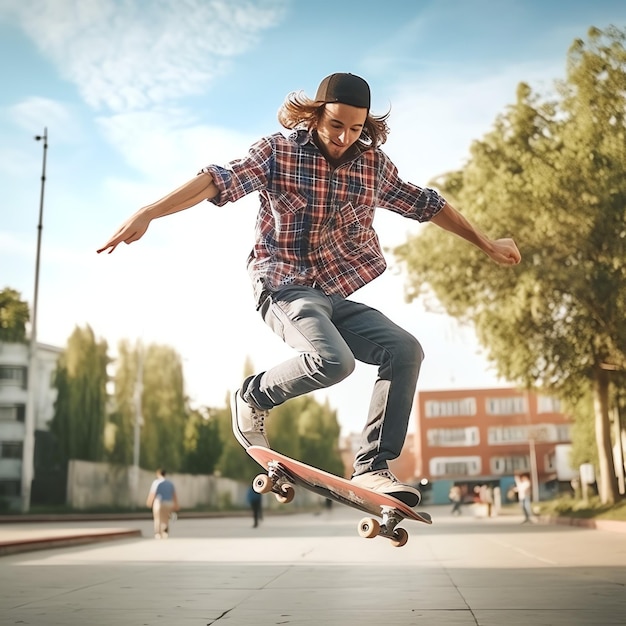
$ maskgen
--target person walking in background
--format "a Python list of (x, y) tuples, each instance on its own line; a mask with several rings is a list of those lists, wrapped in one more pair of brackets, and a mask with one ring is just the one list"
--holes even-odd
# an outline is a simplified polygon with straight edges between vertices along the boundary
[(480, 499), (481, 503), (485, 505), (486, 511), (486, 515), (488, 518), (492, 516), (493, 502), (493, 492), (492, 488), (488, 485), (485, 484), (480, 487)]
[(154, 525), (154, 535), (156, 539), (164, 539), (168, 537), (169, 533), (169, 525), (170, 517), (172, 513), (179, 510), (179, 504), (175, 488), (173, 482), (166, 478), (166, 471), (161, 468), (156, 471), (157, 477), (152, 484), (145, 504), (152, 509)]
[(451, 512), (452, 515), (461, 515), (462, 511), (461, 512), (462, 498), (463, 498), (461, 488), (457, 485), (453, 485), (450, 490), (449, 495), (450, 500), (453, 504)]
[(247, 497), (248, 503), (252, 510), (253, 514), (253, 527), (256, 528), (259, 524), (262, 519), (262, 495), (254, 490), (251, 485), (248, 490)]
[(524, 523), (531, 522), (531, 517), (532, 513), (531, 508), (531, 496), (532, 486), (530, 476), (526, 473), (514, 475), (515, 483), (515, 488), (518, 495), (519, 502), (524, 515)]

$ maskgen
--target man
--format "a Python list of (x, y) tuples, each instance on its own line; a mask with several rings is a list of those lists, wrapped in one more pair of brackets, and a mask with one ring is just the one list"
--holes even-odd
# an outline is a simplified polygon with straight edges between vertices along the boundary
[(199, 175), (162, 199), (137, 211), (98, 252), (114, 250), (122, 242), (129, 244), (142, 237), (152, 219), (184, 210), (206, 199), (221, 207), (254, 191), (259, 192), (260, 205), (248, 267), (259, 312), (273, 331), (298, 352), (297, 356), (245, 380), (232, 397), (233, 430), (241, 445), (269, 445), (264, 428), (270, 409), (294, 397), (338, 383), (353, 371), (356, 360), (379, 366), (360, 449), (355, 458), (353, 480), (366, 487), (396, 496), (411, 506), (419, 504), (420, 494), (414, 487), (401, 484), (388, 469), (388, 462), (400, 454), (405, 438), (423, 352), (417, 340), (377, 310), (347, 299), (352, 293), (381, 274), (387, 267), (372, 223), (377, 206), (419, 221), (430, 221), (476, 245), (498, 264), (513, 265), (520, 262), (520, 253), (512, 239), (491, 239), (479, 231), (434, 191), (401, 181), (393, 164), (380, 148), (388, 135), (387, 117), (370, 113), (370, 87), (364, 79), (349, 73), (335, 73), (321, 81), (314, 101), (301, 92), (289, 94), (278, 114), (279, 123), (293, 132), (288, 138), (279, 133), (259, 139), (250, 149), (248, 155), (223, 167), (209, 164)]
[(262, 495), (254, 490), (251, 484), (248, 490), (247, 495), (247, 501), (251, 508), (253, 515), (253, 528), (257, 528), (259, 524), (262, 519)]
[(169, 534), (169, 520), (172, 512), (179, 510), (178, 500), (174, 484), (170, 480), (166, 478), (166, 471), (161, 468), (156, 471), (156, 478), (151, 485), (147, 499), (145, 504), (153, 510), (154, 531), (156, 539), (166, 539)]
[(528, 473), (514, 474), (515, 488), (524, 517), (523, 523), (529, 523), (532, 521), (531, 500), (532, 484)]

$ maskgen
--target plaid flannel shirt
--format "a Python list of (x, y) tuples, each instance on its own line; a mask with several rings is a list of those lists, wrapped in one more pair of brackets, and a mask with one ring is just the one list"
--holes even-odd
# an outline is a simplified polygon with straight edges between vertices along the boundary
[(287, 285), (303, 285), (317, 287), (329, 295), (336, 294), (346, 297), (384, 272), (386, 264), (373, 223), (376, 207), (384, 208), (420, 222), (428, 221), (442, 209), (446, 201), (432, 189), (423, 189), (401, 180), (393, 163), (381, 149), (371, 149), (360, 152), (352, 159), (335, 168), (330, 165), (306, 131), (299, 130), (286, 137), (280, 133), (262, 138), (250, 147), (247, 157), (230, 162), (225, 167), (210, 165), (202, 169), (212, 177), (220, 193), (210, 201), (219, 206), (235, 201), (254, 191), (260, 192), (260, 207), (256, 222), (254, 246), (248, 258), (248, 267), (258, 299), (263, 291), (275, 291)]

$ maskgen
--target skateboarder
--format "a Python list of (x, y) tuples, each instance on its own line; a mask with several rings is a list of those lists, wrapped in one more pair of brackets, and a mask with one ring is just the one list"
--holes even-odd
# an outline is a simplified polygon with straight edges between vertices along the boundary
[(219, 207), (256, 191), (260, 202), (253, 247), (247, 262), (258, 311), (271, 329), (298, 353), (294, 357), (244, 381), (232, 397), (233, 431), (242, 445), (269, 445), (266, 435), (266, 421), (270, 410), (291, 398), (338, 383), (352, 373), (356, 360), (379, 367), (359, 450), (355, 458), (353, 480), (366, 487), (399, 497), (412, 507), (419, 503), (419, 490), (400, 483), (388, 468), (388, 462), (399, 455), (404, 443), (423, 353), (418, 340), (373, 308), (349, 299), (351, 294), (384, 272), (386, 264), (372, 223), (377, 206), (421, 222), (429, 221), (477, 246), (495, 262), (510, 266), (520, 262), (520, 254), (512, 238), (492, 239), (478, 230), (436, 192), (401, 180), (394, 165), (381, 148), (388, 135), (387, 114), (378, 116), (370, 111), (370, 87), (364, 79), (349, 73), (335, 73), (323, 79), (313, 100), (300, 91), (289, 94), (278, 113), (278, 121), (291, 132), (288, 137), (279, 132), (259, 139), (243, 158), (222, 166), (212, 164), (203, 168), (198, 175), (162, 199), (144, 207), (129, 218), (98, 252), (113, 252), (120, 243), (132, 243), (142, 237), (153, 219), (186, 209), (208, 199)]

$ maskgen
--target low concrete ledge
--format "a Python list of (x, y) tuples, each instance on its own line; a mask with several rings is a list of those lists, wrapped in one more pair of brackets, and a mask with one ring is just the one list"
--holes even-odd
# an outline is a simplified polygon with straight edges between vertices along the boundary
[(546, 523), (573, 526), (601, 530), (626, 533), (626, 522), (615, 520), (589, 519), (561, 516), (540, 516), (540, 521)]
[(94, 529), (76, 530), (61, 529), (48, 531), (44, 534), (39, 533), (32, 536), (24, 535), (17, 537), (0, 540), (0, 556), (39, 550), (72, 546), (129, 538), (142, 537), (142, 532), (137, 529)]

